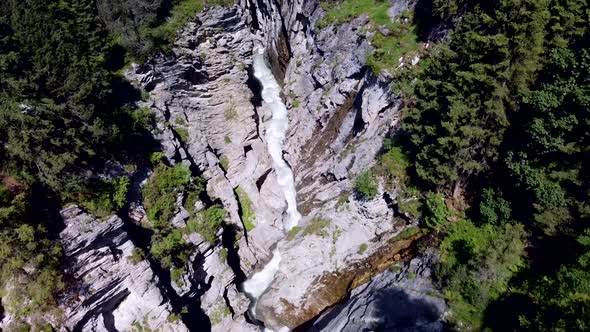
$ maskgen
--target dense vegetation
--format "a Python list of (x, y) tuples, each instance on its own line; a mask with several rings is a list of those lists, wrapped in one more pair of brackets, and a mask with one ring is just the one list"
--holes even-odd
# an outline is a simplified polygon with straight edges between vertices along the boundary
[[(398, 208), (405, 215), (422, 220), (422, 226), (431, 230), (440, 243), (441, 263), (436, 267), (435, 280), (452, 310), (448, 321), (455, 330), (581, 331), (590, 329), (590, 202), (590, 139), (590, 6), (587, 0), (501, 0), (489, 2), (473, 0), (418, 1), (414, 23), (416, 35), (427, 36), (429, 27), (455, 26), (448, 39), (430, 49), (426, 58), (416, 68), (396, 67), (398, 57), (415, 49), (412, 43), (403, 43), (411, 34), (398, 35), (394, 51), (380, 40), (389, 38), (368, 29), (375, 49), (369, 58), (369, 66), (377, 73), (387, 69), (394, 78), (392, 89), (405, 98), (403, 130), (394, 140), (386, 140), (383, 151), (375, 166), (358, 175), (355, 188), (359, 198), (370, 199), (377, 193), (377, 177), (383, 185), (399, 187)], [(365, 13), (373, 26), (388, 27), (403, 24), (407, 13), (396, 23), (388, 22), (386, 2), (344, 0), (321, 3), (327, 13), (317, 26), (324, 28), (349, 21)], [(375, 61), (381, 54), (394, 55), (384, 61)]]
[(422, 209), (424, 224), (439, 235), (442, 261), (437, 269), (436, 280), (452, 310), (449, 320), (457, 330), (478, 330), (485, 327), (495, 330), (573, 331), (588, 330), (590, 320), (590, 280), (588, 260), (589, 205), (590, 59), (589, 3), (584, 0), (501, 0), (494, 2), (461, 1), (433, 1), (433, 20), (454, 20), (458, 22), (448, 41), (431, 50), (426, 66), (419, 74), (407, 102), (400, 141), (411, 159), (410, 175), (423, 192), (424, 204)]
[[(55, 309), (56, 297), (66, 286), (66, 276), (61, 275), (62, 249), (56, 236), (63, 227), (59, 210), (65, 204), (76, 203), (98, 217), (105, 217), (119, 211), (124, 207), (130, 180), (129, 176), (140, 164), (148, 165), (148, 154), (156, 148), (151, 135), (154, 120), (150, 109), (136, 107), (142, 93), (131, 86), (118, 72), (130, 58), (140, 59), (156, 51), (168, 49), (177, 29), (205, 5), (201, 1), (103, 0), (7, 0), (0, 3), (0, 258), (0, 294), (5, 310), (16, 318), (9, 330), (29, 330), (25, 318), (37, 330), (51, 330), (37, 316)], [(148, 210), (154, 231), (153, 242), (149, 244), (150, 254), (165, 267), (171, 267), (175, 276), (186, 259), (186, 245), (179, 231), (172, 231), (166, 221), (175, 205), (163, 200), (173, 199), (177, 189), (190, 192), (192, 201), (202, 188), (200, 179), (192, 177), (187, 168), (159, 165), (154, 173), (161, 175), (146, 188)], [(138, 248), (131, 259), (136, 261), (146, 255)]]

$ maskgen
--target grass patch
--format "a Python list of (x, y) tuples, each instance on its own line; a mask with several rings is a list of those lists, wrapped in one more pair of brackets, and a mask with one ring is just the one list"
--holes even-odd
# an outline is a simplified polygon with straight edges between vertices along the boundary
[(175, 118), (175, 124), (181, 126), (186, 126), (186, 122), (184, 118), (179, 116)]
[(219, 252), (219, 257), (221, 261), (225, 263), (227, 260), (228, 253), (228, 249), (224, 248), (221, 248)]
[(255, 228), (255, 221), (256, 217), (253, 208), (253, 204), (251, 200), (245, 191), (241, 187), (237, 187), (235, 190), (241, 210), (241, 217), (245, 230), (248, 232)]
[(174, 130), (178, 135), (181, 142), (181, 143), (185, 144), (188, 142), (190, 138), (188, 129), (183, 127), (176, 126), (175, 125)]
[[(389, 5), (388, 1), (368, 0), (345, 0), (337, 3), (329, 1), (322, 1), (321, 6), (326, 12), (323, 18), (318, 21), (317, 27), (321, 29), (333, 24), (337, 25), (345, 23), (364, 14), (368, 16), (371, 24), (367, 28), (369, 31), (374, 33), (371, 42), (375, 48), (374, 52), (368, 58), (367, 63), (376, 74), (386, 70), (391, 72), (399, 66), (399, 58), (408, 53), (415, 51), (419, 48), (419, 43), (415, 25), (410, 24), (413, 20), (413, 13), (409, 11), (402, 14), (396, 22), (392, 22), (387, 13)], [(383, 34), (381, 29), (377, 28), (385, 28), (389, 33)]]
[(336, 210), (337, 210), (347, 202), (350, 195), (350, 193), (346, 192), (344, 193), (342, 193), (338, 198), (338, 200), (335, 206)]
[(228, 105), (224, 112), (224, 116), (225, 120), (230, 121), (237, 119), (238, 115), (237, 109), (235, 104), (233, 100), (231, 100)]
[(322, 237), (324, 237), (328, 236), (327, 228), (330, 224), (331, 223), (329, 219), (322, 218), (322, 217), (317, 216), (313, 218), (310, 222), (305, 228), (303, 232), (303, 236), (309, 235), (312, 234)]
[(393, 238), (392, 239), (391, 241), (396, 241), (408, 239), (420, 233), (421, 231), (420, 227), (415, 226), (411, 226), (411, 227), (405, 229)]
[(229, 160), (226, 156), (222, 156), (219, 161), (220, 165), (224, 172), (227, 172), (229, 169)]
[(224, 140), (224, 141), (226, 144), (230, 144), (232, 143), (231, 138), (227, 135), (225, 135)]
[(294, 239), (299, 232), (300, 232), (302, 228), (299, 226), (295, 226), (288, 232), (287, 237), (287, 238), (289, 241)]
[(364, 243), (360, 245), (357, 252), (359, 254), (363, 254), (368, 249), (368, 245), (365, 243)]
[(393, 264), (389, 267), (389, 270), (394, 273), (397, 273), (401, 271), (401, 266), (399, 264), (395, 263)]
[(298, 99), (294, 99), (292, 102), (293, 109), (294, 108), (299, 108), (300, 106), (300, 101)]
[(226, 210), (218, 206), (213, 206), (198, 213), (187, 222), (186, 229), (186, 233), (197, 233), (203, 236), (205, 240), (211, 243), (215, 243), (217, 240), (217, 232), (222, 225), (227, 214)]
[(411, 52), (418, 50), (420, 44), (418, 40), (418, 36), (416, 31), (416, 27), (409, 24), (404, 24), (395, 22), (386, 27), (391, 31), (390, 35), (386, 36), (379, 32), (374, 35), (371, 41), (375, 49), (367, 59), (367, 63), (374, 73), (380, 73), (386, 70), (391, 72), (399, 66), (399, 58)]
[(388, 5), (388, 1), (362, 0), (345, 0), (339, 3), (335, 3), (330, 1), (321, 1), (320, 5), (326, 12), (324, 16), (317, 22), (317, 27), (321, 29), (333, 24), (337, 25), (345, 23), (363, 14), (367, 14), (371, 21), (381, 25), (385, 25), (389, 23), (389, 18), (387, 14)]

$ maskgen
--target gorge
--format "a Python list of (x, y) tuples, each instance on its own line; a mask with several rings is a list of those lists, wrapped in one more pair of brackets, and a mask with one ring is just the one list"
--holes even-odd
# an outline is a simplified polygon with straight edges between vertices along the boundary
[[(137, 248), (147, 251), (138, 229), (152, 230), (148, 207), (141, 195), (159, 173), (157, 167), (145, 166), (133, 173), (124, 215), (101, 219), (74, 205), (61, 211), (67, 228), (60, 233), (71, 269), (67, 270), (77, 285), (62, 302), (64, 326), (73, 331), (120, 331), (148, 329), (166, 331), (256, 331), (264, 327), (271, 330), (355, 331), (362, 327), (380, 326), (440, 331), (446, 306), (429, 280), (429, 258), (418, 253), (416, 246), (423, 233), (400, 236), (406, 229), (416, 229), (417, 221), (398, 213), (393, 206), (399, 189), (380, 180), (376, 197), (367, 201), (354, 195), (355, 178), (374, 165), (381, 152), (384, 139), (398, 129), (402, 100), (390, 91), (390, 77), (373, 73), (366, 64), (372, 46), (363, 27), (371, 24), (366, 15), (321, 30), (316, 24), (325, 13), (317, 1), (289, 1), (285, 2), (240, 0), (229, 7), (214, 6), (207, 8), (179, 30), (171, 54), (157, 54), (130, 68), (124, 75), (147, 95), (139, 104), (154, 115), (156, 128), (151, 132), (159, 144), (166, 169), (183, 166), (205, 181), (205, 190), (187, 206), (189, 192), (174, 192), (172, 226), (163, 236), (171, 237), (179, 230), (191, 250), (180, 276), (173, 276), (152, 253), (134, 262)], [(188, 232), (193, 222), (218, 207), (227, 211), (221, 228), (211, 238), (197, 232)], [(398, 19), (402, 12), (413, 9), (413, 1), (391, 1), (390, 20)], [(383, 289), (399, 295), (376, 299), (381, 292), (363, 293), (375, 276)], [(371, 304), (382, 300), (397, 309), (392, 319)], [(361, 306), (368, 314), (355, 317), (356, 306)], [(124, 174), (124, 170), (115, 165), (112, 174)], [(89, 231), (87, 226), (101, 224)]]

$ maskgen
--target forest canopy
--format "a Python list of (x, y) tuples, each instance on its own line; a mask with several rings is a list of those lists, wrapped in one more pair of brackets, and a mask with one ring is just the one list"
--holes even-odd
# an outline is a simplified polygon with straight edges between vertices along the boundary
[[(437, 269), (436, 280), (451, 309), (450, 324), (457, 330), (491, 330), (578, 331), (590, 329), (590, 280), (588, 258), (590, 204), (590, 30), (590, 6), (586, 0), (502, 0), (493, 2), (473, 1), (433, 1), (432, 21), (453, 21), (457, 23), (447, 42), (435, 46), (417, 77), (404, 114), (402, 134), (400, 138), (411, 160), (413, 180), (424, 191), (433, 191), (442, 196), (437, 200), (428, 200), (433, 194), (426, 194), (425, 224), (439, 234), (442, 261)], [(442, 201), (448, 208), (430, 208)]]

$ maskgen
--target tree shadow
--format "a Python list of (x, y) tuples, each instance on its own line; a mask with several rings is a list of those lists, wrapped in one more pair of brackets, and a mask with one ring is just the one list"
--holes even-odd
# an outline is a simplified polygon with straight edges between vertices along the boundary
[(533, 317), (538, 308), (533, 302), (531, 298), (525, 294), (511, 293), (491, 303), (486, 309), (484, 313), (484, 318), (483, 329), (488, 328), (493, 331), (524, 331), (525, 329), (521, 327), (520, 321), (520, 317)]
[(423, 299), (410, 297), (405, 290), (398, 288), (387, 288), (376, 291), (368, 300), (364, 298), (364, 292), (352, 297), (345, 303), (339, 304), (317, 320), (311, 327), (302, 327), (296, 331), (308, 331), (313, 332), (328, 331), (334, 328), (329, 324), (337, 320), (347, 320), (341, 332), (397, 331), (422, 331), (426, 332), (437, 331), (442, 331), (446, 329), (441, 318), (443, 312), (433, 303)]

